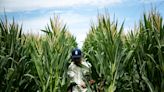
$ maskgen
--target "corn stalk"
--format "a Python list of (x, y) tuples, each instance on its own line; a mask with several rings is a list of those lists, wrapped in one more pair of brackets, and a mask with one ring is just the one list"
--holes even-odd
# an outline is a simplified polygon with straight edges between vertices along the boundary
[(113, 91), (120, 92), (128, 91), (133, 92), (147, 92), (148, 90), (151, 92), (162, 92), (164, 89), (164, 79), (163, 81), (164, 75), (163, 68), (164, 68), (163, 64), (164, 50), (164, 27), (163, 23), (162, 18), (159, 13), (154, 10), (153, 10), (148, 14), (144, 13), (143, 18), (144, 19), (140, 21), (139, 26), (136, 26), (133, 31), (131, 31), (128, 35), (122, 34), (123, 27), (123, 23), (119, 29), (118, 27), (118, 23), (115, 21), (111, 22), (109, 17), (103, 16), (99, 16), (98, 19), (98, 24), (96, 25), (92, 25), (89, 33), (86, 38), (83, 46), (83, 50), (86, 54), (86, 58), (91, 62), (93, 66), (92, 68), (93, 74), (92, 73), (93, 78), (97, 81), (96, 85), (97, 89), (94, 89), (104, 92), (115, 92)]
[(0, 19), (0, 76), (0, 91), (5, 92), (12, 92), (35, 91), (37, 90), (37, 86), (35, 83), (35, 77), (31, 75), (34, 73), (31, 71), (35, 71), (35, 69), (32, 65), (32, 63), (30, 60), (30, 54), (27, 49), (29, 48), (27, 47), (26, 46), (26, 38), (22, 33), (22, 26), (20, 26), (14, 22), (14, 20), (13, 18), (13, 22), (9, 23), (7, 20), (7, 19), (6, 15), (5, 17)]
[(31, 45), (33, 47), (32, 60), (35, 64), (40, 82), (40, 91), (45, 92), (61, 92), (65, 91), (68, 85), (67, 84), (66, 76), (67, 66), (70, 60), (70, 53), (73, 48), (77, 45), (73, 36), (72, 37), (68, 31), (67, 32), (66, 26), (62, 26), (59, 21), (57, 17), (55, 17), (54, 20), (50, 19), (50, 26), (47, 26), (45, 30), (41, 30), (46, 33), (44, 37), (40, 38), (40, 40), (41, 41), (37, 42), (34, 40), (32, 40)]
[(112, 23), (109, 17), (110, 16), (108, 16), (103, 15), (98, 17), (98, 25), (93, 25), (91, 28), (90, 32), (87, 37), (84, 44), (83, 49), (89, 61), (91, 61), (91, 62), (93, 66), (93, 78), (97, 81), (98, 87), (96, 90), (103, 91), (113, 92), (116, 90), (117, 86), (116, 87), (118, 78), (124, 73), (120, 70), (122, 69), (122, 65), (121, 63), (124, 59), (125, 53), (125, 49), (123, 49), (123, 44), (121, 39), (121, 34), (123, 30), (123, 22), (120, 28), (118, 26), (118, 22), (114, 20)]

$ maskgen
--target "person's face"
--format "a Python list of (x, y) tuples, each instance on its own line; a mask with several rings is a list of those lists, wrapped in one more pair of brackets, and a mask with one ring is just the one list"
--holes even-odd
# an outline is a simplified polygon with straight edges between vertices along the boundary
[(81, 63), (81, 58), (75, 58), (72, 60), (76, 63)]

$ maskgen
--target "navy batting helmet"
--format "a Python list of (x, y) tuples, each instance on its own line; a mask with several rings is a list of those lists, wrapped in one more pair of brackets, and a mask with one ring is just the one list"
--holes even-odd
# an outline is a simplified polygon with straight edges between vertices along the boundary
[(77, 48), (73, 50), (72, 53), (72, 57), (71, 55), (72, 59), (78, 58), (81, 58), (82, 57), (82, 53), (80, 49)]

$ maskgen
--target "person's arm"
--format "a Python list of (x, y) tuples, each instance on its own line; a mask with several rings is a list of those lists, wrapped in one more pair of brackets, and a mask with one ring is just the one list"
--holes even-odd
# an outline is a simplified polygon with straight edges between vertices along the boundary
[(75, 74), (70, 65), (68, 68), (67, 74), (68, 76), (69, 84), (67, 90), (68, 92), (72, 92), (72, 90), (73, 86), (74, 86), (78, 85), (74, 82), (74, 78)]
[(92, 65), (87, 61), (84, 61), (83, 64), (84, 71), (83, 72), (86, 80), (89, 84), (90, 85), (94, 84), (95, 82), (92, 78), (91, 73), (92, 73), (91, 69)]
[(68, 68), (67, 74), (70, 81), (70, 82), (74, 82), (73, 81), (75, 74), (75, 73), (71, 67), (70, 65)]

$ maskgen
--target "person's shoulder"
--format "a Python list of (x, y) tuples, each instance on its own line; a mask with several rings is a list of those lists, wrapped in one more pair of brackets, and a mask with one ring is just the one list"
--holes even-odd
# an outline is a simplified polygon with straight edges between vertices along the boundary
[(92, 66), (90, 62), (89, 64), (89, 62), (84, 60), (82, 63), (84, 65), (89, 68)]
[(73, 69), (75, 66), (76, 65), (72, 62), (71, 62), (68, 68), (71, 69)]

